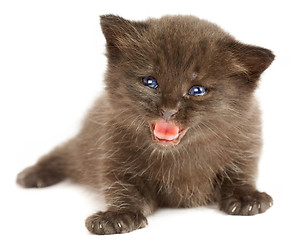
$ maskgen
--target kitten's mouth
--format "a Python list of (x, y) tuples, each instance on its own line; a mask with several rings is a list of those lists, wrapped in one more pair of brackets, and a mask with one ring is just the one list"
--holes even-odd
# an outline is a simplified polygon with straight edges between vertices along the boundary
[(155, 142), (164, 146), (170, 146), (179, 144), (180, 141), (186, 132), (186, 130), (180, 126), (175, 124), (176, 123), (172, 121), (168, 121), (160, 120), (159, 121), (155, 121), (151, 123), (151, 130), (153, 139)]

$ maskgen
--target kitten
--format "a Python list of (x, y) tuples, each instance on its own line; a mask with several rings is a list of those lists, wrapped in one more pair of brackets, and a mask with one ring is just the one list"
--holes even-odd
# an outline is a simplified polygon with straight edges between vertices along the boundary
[(106, 84), (105, 93), (98, 99), (88, 115), (82, 129), (78, 135), (41, 158), (36, 165), (26, 169), (18, 175), (17, 182), (24, 187), (47, 187), (68, 178), (80, 183), (86, 184), (102, 192), (107, 200), (108, 208), (106, 212), (99, 212), (87, 218), (86, 225), (89, 231), (95, 234), (111, 234), (129, 232), (147, 225), (146, 217), (160, 207), (192, 207), (217, 203), (222, 211), (232, 215), (253, 215), (265, 212), (274, 202), (267, 193), (257, 191), (255, 184), (256, 171), (262, 143), (260, 113), (254, 95), (261, 73), (274, 61), (274, 56), (270, 50), (241, 43), (212, 23), (190, 16), (171, 16), (139, 22), (126, 20), (114, 15), (101, 16), (101, 25), (107, 44), (108, 67), (105, 80)]

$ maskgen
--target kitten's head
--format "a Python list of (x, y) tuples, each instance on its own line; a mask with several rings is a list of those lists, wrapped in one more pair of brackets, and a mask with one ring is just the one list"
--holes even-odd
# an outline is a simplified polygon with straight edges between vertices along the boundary
[(251, 100), (261, 73), (273, 62), (274, 56), (270, 50), (240, 43), (217, 26), (206, 21), (190, 16), (171, 16), (139, 22), (129, 21), (114, 15), (101, 16), (101, 24), (107, 43), (108, 68), (106, 82), (108, 95), (114, 111), (120, 114), (121, 122), (128, 129), (133, 129), (135, 134), (145, 136), (144, 141), (157, 143), (158, 146), (175, 146), (193, 141), (199, 136), (205, 136), (214, 132), (213, 129), (227, 128), (229, 124), (239, 124), (246, 113), (250, 111)]

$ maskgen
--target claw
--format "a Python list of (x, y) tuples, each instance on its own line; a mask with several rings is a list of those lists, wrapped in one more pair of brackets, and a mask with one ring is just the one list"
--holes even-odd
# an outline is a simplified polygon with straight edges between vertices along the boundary
[(103, 228), (102, 223), (99, 223), (99, 228), (102, 229)]
[(94, 229), (95, 225), (93, 224), (92, 223), (91, 228)]
[(122, 228), (122, 227), (121, 223), (117, 223), (118, 227), (121, 228)]
[(251, 212), (253, 207), (254, 206), (250, 205), (248, 211)]
[(37, 188), (42, 188), (43, 186), (43, 182), (40, 180), (38, 180), (37, 183)]
[(237, 208), (237, 206), (234, 206), (232, 210), (232, 213), (234, 213)]

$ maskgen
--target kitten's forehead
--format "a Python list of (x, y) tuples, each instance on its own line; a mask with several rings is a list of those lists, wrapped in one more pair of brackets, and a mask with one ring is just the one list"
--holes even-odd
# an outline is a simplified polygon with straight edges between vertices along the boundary
[(216, 25), (194, 17), (189, 16), (185, 17), (176, 16), (170, 17), (171, 16), (158, 19), (152, 19), (146, 22), (150, 25), (145, 35), (147, 44), (152, 43), (153, 48), (151, 49), (150, 54), (151, 55), (146, 58), (151, 61), (154, 69), (157, 72), (168, 75), (166, 78), (172, 78), (176, 77), (185, 80), (193, 81), (197, 79), (198, 76), (204, 75), (212, 68), (209, 66), (216, 64), (220, 61), (216, 56), (220, 54), (220, 58), (224, 57), (222, 52), (219, 48), (217, 42), (223, 41), (227, 38), (233, 38), (227, 34)]
[(159, 32), (156, 34), (164, 37), (168, 37), (173, 40), (174, 38), (178, 39), (182, 38), (184, 42), (185, 41), (190, 42), (195, 42), (200, 41), (204, 39), (211, 40), (217, 40), (227, 38), (232, 38), (232, 37), (215, 24), (198, 18), (193, 16), (166, 16), (159, 19), (151, 19), (146, 22), (150, 25), (150, 29), (155, 32), (153, 33)]

